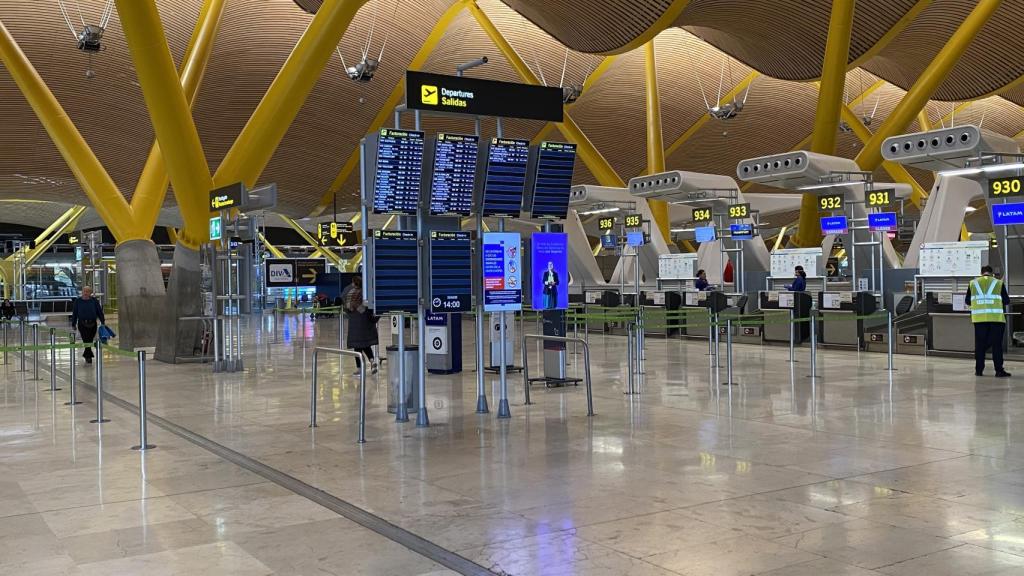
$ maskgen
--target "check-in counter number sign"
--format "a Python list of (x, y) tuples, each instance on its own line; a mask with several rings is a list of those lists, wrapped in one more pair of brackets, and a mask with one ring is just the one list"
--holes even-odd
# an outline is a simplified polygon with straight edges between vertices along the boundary
[(713, 216), (711, 208), (695, 208), (692, 212), (692, 218), (694, 222), (710, 222)]
[(1014, 196), (1020, 196), (1024, 190), (1024, 177), (1010, 177), (1006, 178), (994, 179), (989, 181), (989, 196), (993, 198), (1004, 198)]

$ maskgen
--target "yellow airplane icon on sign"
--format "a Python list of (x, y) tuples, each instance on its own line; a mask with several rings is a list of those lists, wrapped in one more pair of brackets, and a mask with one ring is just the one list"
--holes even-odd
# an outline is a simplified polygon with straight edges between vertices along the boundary
[(424, 85), (421, 88), (421, 100), (423, 104), (430, 105), (438, 105), (438, 90), (436, 86)]

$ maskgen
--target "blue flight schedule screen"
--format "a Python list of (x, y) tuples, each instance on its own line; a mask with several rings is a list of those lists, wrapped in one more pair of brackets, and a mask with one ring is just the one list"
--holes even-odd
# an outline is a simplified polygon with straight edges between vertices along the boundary
[(535, 176), (531, 214), (533, 218), (565, 219), (567, 212), (576, 156), (576, 144), (549, 142), (542, 142), (539, 147)]
[(487, 216), (510, 217), (519, 217), (527, 180), (530, 149), (529, 141), (500, 138), (492, 138), (488, 151), (487, 164), (484, 185), (482, 215)]
[(434, 313), (456, 313), (467, 312), (472, 309), (472, 261), (471, 238), (470, 232), (430, 231), (430, 310)]
[(416, 231), (407, 231), (373, 230), (374, 250), (374, 304), (376, 313), (391, 312), (415, 312), (418, 308), (418, 253)]
[(479, 136), (446, 134), (437, 134), (430, 191), (430, 215), (452, 215), (467, 216), (473, 214), (473, 203), (479, 146)]
[(377, 142), (377, 154), (374, 176), (373, 213), (378, 214), (416, 214), (419, 202), (424, 148), (424, 132), (390, 129), (381, 129)]

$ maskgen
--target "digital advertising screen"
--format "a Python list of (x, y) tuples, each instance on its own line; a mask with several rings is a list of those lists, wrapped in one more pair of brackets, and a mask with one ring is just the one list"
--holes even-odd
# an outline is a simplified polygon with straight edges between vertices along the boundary
[(832, 216), (828, 217), (820, 217), (821, 232), (826, 235), (831, 234), (846, 234), (848, 231), (848, 221), (846, 216)]
[(377, 141), (375, 172), (373, 176), (373, 213), (378, 214), (417, 214), (421, 185), (424, 147), (424, 133), (415, 131), (390, 129), (381, 129)]
[(483, 282), (484, 310), (488, 312), (517, 311), (522, 310), (522, 260), (520, 235), (516, 233), (483, 233)]
[(868, 222), (869, 230), (873, 232), (888, 232), (898, 229), (898, 220), (896, 212), (881, 212), (879, 213), (872, 213), (868, 214)]
[(445, 231), (430, 231), (430, 310), (435, 313), (456, 313), (467, 312), (472, 309), (472, 263), (471, 234), (467, 232)]
[(639, 247), (645, 245), (645, 237), (643, 231), (628, 231), (627, 234), (627, 245), (634, 247)]
[(530, 150), (530, 141), (501, 138), (492, 138), (489, 147), (483, 189), (482, 215), (488, 217), (519, 217), (527, 181)]
[(751, 240), (754, 236), (753, 224), (730, 224), (730, 235), (732, 239), (736, 241), (745, 240)]
[(572, 185), (576, 155), (576, 144), (553, 142), (540, 142), (533, 179), (533, 190), (531, 214), (533, 218), (564, 219), (567, 214), (570, 190)]
[(1009, 203), (1005, 204), (992, 204), (992, 221), (993, 225), (1007, 226), (1024, 224), (1024, 203)]
[(606, 249), (613, 249), (617, 247), (618, 243), (618, 236), (614, 234), (605, 234), (600, 237), (602, 247)]
[(716, 240), (716, 232), (714, 226), (703, 226), (695, 228), (695, 240), (698, 242), (711, 242)]
[(479, 149), (479, 136), (440, 133), (436, 136), (430, 188), (430, 215), (452, 215), (467, 216), (472, 214)]
[(564, 233), (536, 233), (531, 236), (531, 268), (532, 306), (534, 310), (561, 310), (568, 309), (569, 300), (568, 251), (568, 235)]

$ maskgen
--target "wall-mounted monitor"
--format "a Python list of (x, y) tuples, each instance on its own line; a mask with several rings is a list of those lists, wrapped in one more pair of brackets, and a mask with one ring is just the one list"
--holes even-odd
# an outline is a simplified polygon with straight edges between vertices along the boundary
[(636, 231), (631, 231), (627, 232), (627, 245), (634, 247), (639, 247), (645, 245), (645, 236), (643, 231), (638, 230)]
[(754, 236), (754, 228), (752, 224), (730, 224), (730, 237), (735, 241), (751, 240)]
[(492, 138), (487, 148), (487, 158), (483, 186), (482, 215), (490, 217), (519, 217), (522, 207), (523, 196), (526, 188), (530, 153), (529, 141), (503, 138)]
[(698, 242), (711, 242), (716, 240), (716, 231), (714, 226), (703, 226), (695, 228), (695, 240)]
[(898, 228), (898, 220), (897, 213), (893, 212), (880, 212), (878, 213), (872, 213), (868, 214), (868, 222), (869, 230), (873, 232), (879, 231), (886, 232), (893, 231)]
[(614, 234), (605, 234), (600, 236), (601, 246), (605, 249), (615, 249), (618, 245), (618, 236)]
[(576, 144), (552, 142), (540, 142), (531, 174), (532, 190), (532, 199), (531, 214), (532, 218), (562, 219), (566, 217), (576, 158)]
[(846, 234), (848, 231), (848, 220), (846, 216), (830, 216), (820, 218), (821, 230), (824, 235), (834, 234)]

